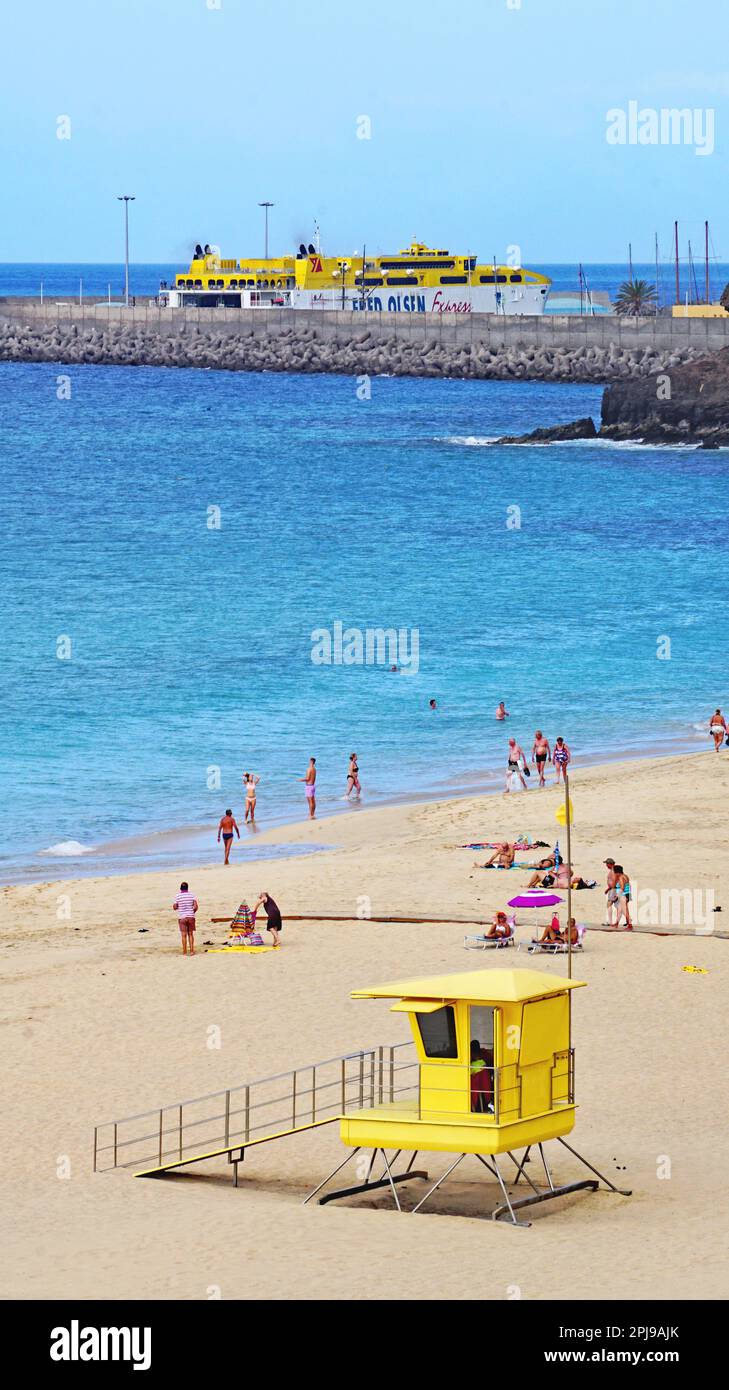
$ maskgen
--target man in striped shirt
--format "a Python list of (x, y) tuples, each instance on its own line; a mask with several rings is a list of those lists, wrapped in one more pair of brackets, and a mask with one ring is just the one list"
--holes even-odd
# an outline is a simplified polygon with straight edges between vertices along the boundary
[(188, 943), (189, 945), (189, 954), (195, 954), (194, 941), (194, 936), (196, 924), (195, 914), (199, 906), (197, 899), (189, 890), (189, 884), (184, 880), (180, 886), (180, 890), (173, 905), (173, 910), (177, 911), (179, 928), (181, 934), (182, 954), (188, 954)]

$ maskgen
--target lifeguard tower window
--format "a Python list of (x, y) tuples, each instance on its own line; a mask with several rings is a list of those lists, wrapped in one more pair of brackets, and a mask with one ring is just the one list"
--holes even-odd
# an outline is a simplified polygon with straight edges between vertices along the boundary
[(448, 1005), (429, 1013), (417, 1013), (417, 1017), (424, 1051), (428, 1058), (456, 1059), (458, 1054), (455, 1019), (455, 1012), (452, 1005)]

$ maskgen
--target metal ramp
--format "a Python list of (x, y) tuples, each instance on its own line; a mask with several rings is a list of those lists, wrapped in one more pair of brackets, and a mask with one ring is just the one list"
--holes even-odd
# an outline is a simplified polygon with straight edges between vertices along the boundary
[(418, 1067), (412, 1042), (358, 1050), (231, 1088), (98, 1124), (94, 1130), (93, 1172), (105, 1172), (120, 1168), (135, 1169), (135, 1177), (160, 1177), (176, 1169), (223, 1157), (232, 1165), (235, 1185), (246, 1149), (336, 1122), (343, 1114), (393, 1100), (407, 1091), (418, 1092)]

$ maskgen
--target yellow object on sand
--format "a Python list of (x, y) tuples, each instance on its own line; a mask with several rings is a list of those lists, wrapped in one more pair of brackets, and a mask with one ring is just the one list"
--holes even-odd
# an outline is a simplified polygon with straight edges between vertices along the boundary
[[(569, 995), (585, 982), (552, 977), (545, 972), (496, 969), (393, 982), (352, 992), (355, 999), (392, 999), (394, 1011), (408, 1014), (417, 1053), (417, 1073), (407, 1075), (410, 1086), (382, 1103), (349, 1112), (341, 1118), (340, 1138), (347, 1144), (373, 1148), (484, 1154), (498, 1154), (570, 1133), (575, 1121)], [(471, 1082), (472, 1043), (474, 1039), (487, 1051), (491, 1108), (476, 1108)]]
[(684, 965), (681, 970), (685, 973), (690, 973), (709, 974), (708, 970), (704, 968), (691, 965)]
[[(567, 816), (565, 804), (561, 803), (555, 811), (555, 817), (559, 824), (563, 825), (567, 825)], [(574, 820), (573, 804), (570, 797), (569, 802), (569, 815), (570, 823), (572, 824)]]
[(226, 954), (241, 953), (249, 955), (255, 953), (261, 953), (275, 950), (276, 948), (272, 946), (250, 946), (235, 945), (219, 948), (214, 948), (206, 953), (217, 953)]

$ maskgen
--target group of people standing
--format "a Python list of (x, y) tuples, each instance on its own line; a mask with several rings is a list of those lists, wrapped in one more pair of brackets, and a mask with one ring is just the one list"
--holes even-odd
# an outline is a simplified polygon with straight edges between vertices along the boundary
[[(251, 909), (245, 900), (239, 907), (233, 922), (233, 931), (237, 931), (243, 939), (254, 935), (257, 913), (261, 908), (265, 912), (267, 923), (266, 927), (272, 938), (274, 947), (280, 947), (280, 933), (283, 926), (280, 907), (266, 890), (260, 892), (257, 902)], [(199, 909), (199, 902), (194, 893), (190, 891), (188, 882), (183, 880), (171, 909), (177, 913), (183, 955), (195, 955), (195, 943), (196, 915)]]
[(607, 869), (607, 885), (605, 891), (607, 907), (607, 920), (605, 925), (612, 928), (620, 928), (620, 922), (624, 920), (626, 930), (632, 930), (632, 923), (630, 917), (631, 886), (629, 877), (621, 864), (617, 864), (613, 858), (609, 857), (604, 862)]
[[(217, 833), (217, 843), (223, 843), (224, 851), (224, 865), (230, 865), (230, 851), (234, 836), (240, 839), (240, 830), (231, 807), (226, 809), (219, 822)], [(244, 814), (244, 823), (254, 825), (257, 799), (257, 789), (261, 776), (252, 772), (244, 772), (242, 776), (245, 801)], [(316, 810), (316, 781), (317, 777), (316, 758), (311, 756), (304, 778), (297, 779), (304, 783), (309, 819), (315, 818)], [(349, 757), (345, 796), (344, 799), (350, 800), (354, 792), (356, 801), (361, 798), (362, 789), (359, 777), (358, 755), (354, 751)]]
[[(531, 761), (538, 771), (538, 785), (543, 788), (546, 784), (545, 777), (546, 764), (551, 761), (555, 769), (555, 785), (564, 780), (571, 757), (570, 749), (562, 736), (557, 737), (553, 750), (548, 739), (541, 730), (536, 730), (531, 755)], [(507, 794), (511, 789), (514, 777), (518, 779), (523, 789), (527, 789), (527, 779), (530, 775), (526, 754), (513, 736), (508, 743), (508, 749), (505, 788)]]

